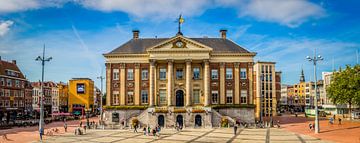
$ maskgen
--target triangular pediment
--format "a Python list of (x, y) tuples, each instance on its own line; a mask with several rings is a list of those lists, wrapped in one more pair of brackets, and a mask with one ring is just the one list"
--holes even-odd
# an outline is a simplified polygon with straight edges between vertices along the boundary
[(193, 40), (189, 38), (187, 38), (181, 35), (177, 35), (177, 36), (171, 38), (158, 44), (147, 49), (148, 52), (165, 51), (171, 52), (174, 51), (188, 52), (197, 51), (210, 52), (214, 49), (203, 44)]

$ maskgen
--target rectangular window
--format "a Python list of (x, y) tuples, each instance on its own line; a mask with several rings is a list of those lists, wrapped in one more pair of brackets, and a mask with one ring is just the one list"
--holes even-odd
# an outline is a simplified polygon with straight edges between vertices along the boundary
[(199, 89), (195, 89), (194, 91), (193, 89), (193, 103), (195, 104), (199, 104), (200, 102), (200, 96), (199, 98), (200, 90)]
[(246, 75), (247, 77), (246, 72), (246, 68), (241, 68), (240, 71), (240, 78), (242, 79), (246, 79)]
[(162, 89), (160, 90), (159, 91), (160, 101), (160, 105), (166, 105), (166, 90)]
[(226, 79), (232, 79), (233, 77), (233, 75), (232, 68), (226, 68)]
[(212, 69), (211, 72), (211, 78), (214, 79), (218, 79), (218, 70), (216, 69)]
[(212, 104), (218, 104), (218, 91), (212, 91)]
[(113, 80), (119, 80), (119, 69), (113, 69)]
[(183, 79), (183, 69), (181, 68), (177, 69), (176, 70), (176, 79)]
[(10, 87), (12, 86), (12, 80), (11, 79), (7, 79), (7, 86)]
[(10, 90), (5, 90), (5, 96), (10, 96)]
[(113, 94), (113, 105), (119, 105), (119, 92), (118, 91), (114, 91)]
[(19, 80), (15, 80), (15, 87), (20, 87), (20, 81)]
[(133, 91), (128, 91), (127, 96), (127, 103), (129, 104), (133, 104), (134, 100), (134, 98)]
[(141, 93), (141, 103), (146, 104), (148, 103), (148, 91), (146, 90), (142, 90)]
[(141, 75), (142, 79), (143, 80), (148, 80), (148, 70), (146, 69), (142, 69), (142, 77)]
[(5, 86), (5, 79), (4, 78), (0, 78), (0, 84), (1, 86)]
[(200, 69), (198, 67), (194, 67), (196, 68), (193, 68), (193, 79), (196, 79), (194, 80), (199, 79), (200, 79)]
[(246, 104), (247, 102), (247, 90), (241, 90), (241, 96), (240, 100), (241, 104)]
[(5, 90), (4, 89), (0, 89), (0, 96), (4, 96), (5, 94)]
[(166, 80), (166, 69), (164, 68), (160, 68), (160, 74), (159, 72), (160, 80)]
[(134, 77), (133, 76), (134, 72), (133, 74), (133, 69), (127, 69), (127, 80), (133, 80)]
[(226, 103), (228, 104), (232, 104), (233, 102), (233, 91), (231, 90), (226, 90)]

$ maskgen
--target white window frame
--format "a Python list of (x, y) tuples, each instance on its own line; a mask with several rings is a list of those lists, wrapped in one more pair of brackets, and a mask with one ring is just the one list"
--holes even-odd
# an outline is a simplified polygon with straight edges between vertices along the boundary
[[(217, 90), (213, 90), (211, 93), (211, 100), (212, 104), (218, 104), (219, 102), (219, 95)], [(216, 94), (216, 102), (214, 102), (214, 94)]]
[(240, 68), (240, 78), (242, 79), (246, 79), (247, 77), (247, 69), (245, 68)]
[(193, 103), (196, 104), (200, 104), (200, 90), (198, 89), (194, 89), (193, 92)]
[(128, 91), (127, 94), (127, 104), (134, 104), (134, 92), (132, 91)]
[(141, 103), (144, 104), (148, 104), (148, 91), (146, 90), (141, 90)]
[(119, 80), (119, 69), (113, 69), (113, 80)]
[(247, 102), (247, 93), (248, 95), (247, 90), (241, 90), (240, 103), (242, 104), (246, 104)]
[(166, 80), (166, 71), (167, 73), (166, 68), (160, 68), (159, 73), (159, 79), (162, 80)]
[(134, 70), (132, 69), (127, 69), (127, 80), (134, 80)]
[(148, 80), (148, 69), (142, 69), (142, 77), (141, 75), (142, 80)]
[(218, 79), (218, 69), (212, 69), (211, 72), (211, 79)]
[[(226, 90), (226, 104), (233, 104), (233, 90)], [(231, 99), (231, 102), (228, 102), (229, 99)]]
[(233, 79), (233, 69), (231, 68), (226, 68), (226, 79)]

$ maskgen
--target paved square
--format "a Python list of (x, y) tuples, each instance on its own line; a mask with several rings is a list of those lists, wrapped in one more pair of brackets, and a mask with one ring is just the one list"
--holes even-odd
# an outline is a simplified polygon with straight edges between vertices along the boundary
[(55, 143), (78, 142), (83, 143), (184, 143), (182, 142), (191, 143), (211, 143), (234, 142), (238, 142), (267, 143), (294, 143), (317, 142), (329, 142), (312, 137), (304, 135), (300, 135), (281, 129), (238, 129), (237, 135), (233, 134), (233, 128), (215, 128), (213, 129), (185, 129), (180, 132), (178, 132), (172, 129), (162, 129), (160, 137), (148, 136), (143, 135), (141, 132), (137, 133), (127, 130), (92, 130), (88, 131), (86, 135), (76, 136), (73, 134), (68, 133), (63, 135), (50, 137), (44, 142)]

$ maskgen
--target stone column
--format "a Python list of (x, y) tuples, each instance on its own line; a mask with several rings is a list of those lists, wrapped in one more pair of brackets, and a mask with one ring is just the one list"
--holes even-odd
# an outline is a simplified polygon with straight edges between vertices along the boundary
[(220, 81), (220, 104), (225, 104), (226, 102), (225, 87), (225, 63), (220, 63), (220, 75), (219, 73)]
[(138, 64), (135, 64), (135, 70), (134, 77), (135, 81), (134, 86), (134, 100), (135, 105), (140, 105), (140, 91), (141, 93), (140, 86), (140, 80), (141, 82), (140, 75), (140, 64), (136, 63)]
[(209, 62), (208, 60), (204, 60), (204, 81), (203, 79), (204, 83), (204, 98), (205, 96), (204, 102), (204, 106), (208, 106), (210, 102), (209, 99), (210, 99), (209, 90), (209, 84), (210, 86), (209, 77)]
[(186, 60), (186, 106), (191, 106), (191, 82), (192, 78), (191, 65), (191, 60)]
[(124, 63), (120, 64), (120, 99), (119, 97), (120, 103), (119, 101), (120, 105), (125, 105), (126, 97), (126, 78), (125, 74), (126, 76), (125, 72), (126, 72), (125, 68), (125, 64)]
[(167, 75), (168, 73), (167, 78), (168, 81), (167, 86), (167, 98), (168, 102), (167, 105), (170, 106), (172, 105), (172, 101), (173, 89), (173, 60), (168, 60), (168, 68)]
[(155, 94), (154, 89), (155, 89), (154, 85), (155, 79), (154, 80), (155, 72), (155, 60), (150, 60), (150, 73), (149, 84), (150, 82), (149, 87), (149, 91), (150, 99), (149, 97), (150, 101), (149, 106), (154, 106), (154, 98)]
[(157, 89), (158, 85), (157, 81), (158, 79), (158, 74), (157, 65), (155, 62), (154, 67), (154, 96), (153, 101), (154, 99), (153, 103), (154, 101), (154, 106), (157, 106), (159, 104), (158, 101), (159, 100), (158, 97)]
[(240, 81), (239, 77), (240, 79), (239, 70), (239, 63), (234, 63), (235, 71), (234, 69), (235, 73), (234, 71), (235, 86), (234, 89), (235, 87), (235, 93), (234, 100), (235, 102), (233, 103), (238, 104), (240, 103), (240, 88), (239, 83), (240, 85)]
[(111, 98), (112, 100), (111, 96), (112, 98), (111, 92), (112, 94), (111, 89), (111, 79), (112, 81), (111, 74), (112, 69), (111, 67), (111, 63), (106, 63), (106, 94), (107, 92), (106, 97), (106, 105), (108, 106), (112, 105)]

